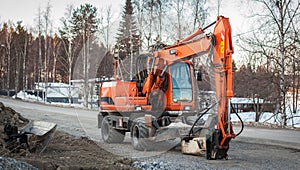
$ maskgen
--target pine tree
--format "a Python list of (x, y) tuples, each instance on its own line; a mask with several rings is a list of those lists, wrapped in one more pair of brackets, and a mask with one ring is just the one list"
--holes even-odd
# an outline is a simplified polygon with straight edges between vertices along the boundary
[(126, 0), (126, 4), (123, 11), (122, 20), (120, 21), (120, 25), (119, 32), (117, 35), (117, 43), (114, 48), (118, 50), (120, 59), (124, 59), (131, 55), (136, 55), (139, 53), (140, 41), (140, 36), (138, 35), (138, 31), (135, 20), (133, 8), (131, 0)]
[(86, 5), (82, 5), (73, 12), (73, 15), (71, 21), (72, 25), (72, 31), (76, 38), (80, 38), (82, 42), (83, 66), (84, 89), (84, 103), (85, 107), (88, 107), (88, 98), (89, 90), (88, 85), (89, 65), (88, 60), (89, 62), (90, 54), (90, 42), (92, 42), (93, 34), (97, 31), (98, 27), (97, 8), (89, 4), (84, 4)]

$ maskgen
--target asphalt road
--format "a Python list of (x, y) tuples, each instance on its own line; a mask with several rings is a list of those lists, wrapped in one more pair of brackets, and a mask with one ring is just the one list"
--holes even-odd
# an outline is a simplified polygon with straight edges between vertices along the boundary
[[(28, 102), (24, 102), (20, 100), (16, 100), (8, 98), (0, 98), (0, 102), (4, 103), (7, 106), (11, 107), (17, 111), (30, 117), (30, 115), (39, 112), (41, 116), (49, 114), (58, 114), (72, 117), (77, 119), (77, 123), (81, 124), (85, 128), (94, 128), (97, 124), (96, 116), (98, 112), (96, 111), (86, 110), (77, 108), (61, 107), (54, 106)], [(290, 147), (300, 149), (300, 130), (286, 129), (275, 129), (259, 128), (246, 126), (243, 131), (243, 132), (240, 136), (235, 139), (237, 140), (241, 140), (245, 142), (256, 142), (266, 144), (271, 143), (269, 144), (277, 145), (275, 144), (281, 145), (288, 144), (287, 147)], [(234, 127), (235, 132), (238, 132), (240, 129), (239, 125)]]
[[(101, 139), (100, 131), (97, 127), (97, 115), (98, 111), (94, 111), (75, 108), (59, 107), (35, 103), (24, 102), (20, 100), (15, 100), (8, 98), (0, 98), (0, 100), (4, 105), (12, 108), (27, 118), (35, 120), (43, 120), (57, 123), (58, 129), (79, 137), (86, 136), (100, 142), (99, 146), (117, 155), (133, 158), (137, 160), (137, 165), (143, 169), (153, 169), (153, 167), (157, 169), (295, 169), (299, 168), (300, 150), (300, 130), (278, 129), (268, 129), (262, 128), (246, 127), (242, 134), (231, 142), (231, 147), (229, 151), (229, 161), (211, 161), (207, 160), (203, 157), (188, 155), (182, 155), (180, 150), (173, 149), (166, 152), (140, 152), (133, 149), (130, 143), (130, 139), (128, 133), (123, 144), (104, 144)], [(240, 127), (235, 127), (237, 133)]]
[[(244, 129), (243, 133), (239, 136), (237, 138), (238, 141), (248, 142), (262, 144), (266, 144), (285, 147), (288, 148), (300, 149), (300, 131), (299, 129), (295, 130), (293, 129), (279, 129), (263, 128), (259, 128), (246, 126)], [(236, 131), (237, 131), (241, 128), (239, 127), (235, 127)]]

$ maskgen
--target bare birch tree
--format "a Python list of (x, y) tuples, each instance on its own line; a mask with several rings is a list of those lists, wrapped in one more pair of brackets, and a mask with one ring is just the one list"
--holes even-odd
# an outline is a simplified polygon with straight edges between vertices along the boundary
[(66, 8), (65, 15), (66, 16), (62, 18), (61, 21), (63, 25), (61, 29), (59, 29), (60, 34), (62, 38), (63, 47), (64, 51), (67, 56), (68, 74), (69, 91), (68, 98), (70, 104), (71, 102), (71, 83), (73, 71), (72, 69), (73, 67), (74, 54), (73, 50), (74, 44), (72, 48), (72, 46), (74, 38), (74, 35), (71, 29), (72, 25), (71, 21), (72, 15), (73, 9), (74, 11), (74, 6), (71, 4), (69, 4)]
[(286, 78), (287, 70), (286, 70), (288, 65), (286, 61), (289, 56), (289, 46), (295, 42), (292, 41), (294, 34), (293, 35), (292, 25), (296, 22), (299, 17), (299, 13), (300, 1), (286, 0), (280, 0), (276, 1), (268, 0), (254, 0), (250, 1), (250, 6), (255, 8), (252, 16), (255, 20), (254, 25), (259, 27), (259, 29), (255, 29), (252, 35), (248, 35), (241, 38), (243, 42), (247, 44), (247, 47), (241, 48), (254, 54), (258, 54), (264, 57), (264, 61), (271, 61), (271, 64), (274, 69), (275, 75), (279, 77), (280, 81), (278, 89), (280, 95), (277, 97), (279, 98), (278, 113), (281, 113), (282, 126), (286, 125), (287, 116), (286, 111), (286, 94), (288, 87)]
[(51, 42), (48, 42), (48, 40), (51, 41), (51, 38), (48, 38), (52, 36), (50, 35), (51, 29), (51, 25), (52, 23), (50, 17), (51, 19), (51, 9), (52, 7), (49, 0), (48, 2), (45, 9), (43, 17), (44, 17), (44, 22), (45, 26), (44, 27), (44, 36), (45, 40), (44, 47), (44, 74), (45, 92), (44, 101), (47, 101), (47, 93), (49, 73), (49, 65), (50, 61), (49, 50), (49, 44), (51, 44)]

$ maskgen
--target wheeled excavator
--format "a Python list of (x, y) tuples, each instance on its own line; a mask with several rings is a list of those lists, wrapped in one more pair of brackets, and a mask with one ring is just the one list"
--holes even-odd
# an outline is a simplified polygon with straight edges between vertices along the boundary
[[(181, 40), (177, 41), (174, 45), (158, 48), (148, 54), (141, 54), (136, 61), (137, 73), (131, 80), (126, 81), (115, 76), (114, 80), (104, 80), (100, 82), (99, 97), (100, 111), (98, 115), (98, 127), (101, 128), (102, 139), (108, 143), (118, 143), (123, 141), (126, 132), (130, 132), (132, 146), (136, 149), (141, 151), (150, 150), (163, 149), (164, 145), (159, 146), (162, 142), (172, 140), (176, 138), (180, 140), (182, 152), (188, 154), (204, 154), (207, 159), (228, 159), (229, 142), (236, 137), (230, 119), (230, 100), (233, 95), (233, 80), (232, 55), (234, 51), (232, 43), (231, 27), (228, 18), (222, 16), (218, 16), (216, 21), (204, 28), (199, 28), (196, 32)], [(191, 59), (202, 56), (207, 54), (210, 58), (209, 62), (212, 66), (212, 73), (214, 78), (216, 102), (209, 105), (203, 110), (197, 110), (196, 80), (202, 79), (201, 72), (194, 69)], [(210, 113), (204, 124), (199, 121), (204, 115)], [(211, 26), (215, 26), (212, 33), (205, 33), (204, 31)]]

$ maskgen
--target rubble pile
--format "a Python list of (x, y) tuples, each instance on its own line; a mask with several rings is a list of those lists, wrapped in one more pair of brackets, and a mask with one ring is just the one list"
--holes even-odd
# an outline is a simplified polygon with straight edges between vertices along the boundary
[[(10, 124), (18, 127), (22, 127), (26, 125), (29, 121), (29, 120), (20, 115), (21, 114), (17, 112), (9, 107), (5, 107), (0, 101), (0, 127), (6, 125), (6, 124)], [(1, 128), (1, 133), (3, 129), (4, 128)]]
[(29, 121), (29, 120), (20, 115), (21, 114), (17, 112), (9, 107), (5, 107), (0, 101), (0, 149), (0, 165), (1, 169), (17, 169), (21, 170), (25, 169), (30, 170), (36, 170), (37, 168), (27, 163), (20, 161), (18, 161), (12, 158), (2, 157), (3, 156), (11, 156), (11, 152), (4, 148), (5, 144), (3, 138), (7, 137), (4, 133), (4, 127), (7, 125), (18, 126), (16, 127), (20, 128), (26, 125)]

